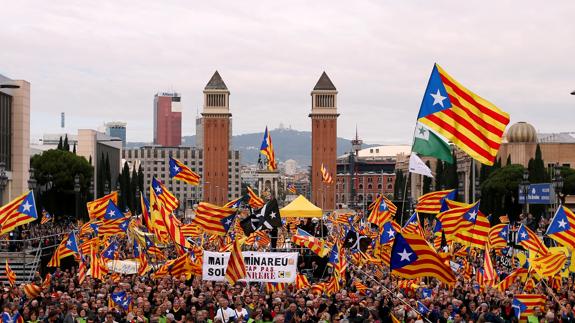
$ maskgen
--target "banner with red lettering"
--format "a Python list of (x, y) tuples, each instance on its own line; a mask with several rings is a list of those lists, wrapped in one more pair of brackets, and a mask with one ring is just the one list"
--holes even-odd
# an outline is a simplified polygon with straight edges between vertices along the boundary
[[(258, 282), (294, 283), (297, 272), (297, 265), (298, 253), (294, 252), (258, 252), (246, 251), (242, 253), (246, 267), (247, 277), (240, 281)], [(225, 273), (230, 255), (229, 251), (225, 253), (204, 251), (203, 256), (202, 279), (212, 281), (225, 281)]]

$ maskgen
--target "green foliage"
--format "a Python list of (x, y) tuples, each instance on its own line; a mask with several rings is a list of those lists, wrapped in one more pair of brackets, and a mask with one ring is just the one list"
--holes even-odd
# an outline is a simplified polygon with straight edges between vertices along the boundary
[[(51, 212), (59, 215), (75, 213), (75, 203), (74, 180), (76, 175), (80, 175), (80, 193), (82, 206), (84, 204), (90, 184), (93, 172), (93, 168), (84, 157), (77, 156), (71, 152), (57, 149), (52, 149), (44, 152), (40, 155), (36, 155), (32, 157), (30, 162), (35, 171), (34, 176), (37, 181), (40, 194), (39, 202)], [(47, 190), (49, 181), (52, 186), (50, 190)], [(81, 206), (80, 210), (86, 209)]]
[(70, 145), (69, 147), (68, 137), (66, 133), (65, 138), (63, 144), (62, 150), (63, 149), (65, 151), (70, 151)]
[(482, 198), (481, 209), (485, 214), (494, 214), (498, 216), (506, 214), (513, 216), (519, 213), (522, 208), (517, 204), (519, 183), (521, 183), (524, 169), (522, 165), (513, 164), (499, 169), (494, 170), (484, 182), (480, 185)]
[(59, 143), (57, 147), (57, 150), (63, 150), (63, 139), (60, 135)]
[[(73, 148), (73, 153), (76, 154), (76, 143), (74, 143)], [(91, 161), (91, 155), (90, 157), (90, 163)]]
[(507, 158), (506, 166), (511, 165), (512, 163), (511, 159), (511, 155), (509, 154)]
[(441, 190), (442, 188), (443, 177), (444, 171), (444, 162), (441, 160), (437, 160), (436, 168), (435, 183), (435, 190)]
[(546, 169), (545, 164), (542, 158), (541, 148), (538, 143), (536, 150), (534, 159), (530, 159), (528, 166), (529, 174), (529, 179), (530, 183), (544, 183), (550, 181), (550, 177)]

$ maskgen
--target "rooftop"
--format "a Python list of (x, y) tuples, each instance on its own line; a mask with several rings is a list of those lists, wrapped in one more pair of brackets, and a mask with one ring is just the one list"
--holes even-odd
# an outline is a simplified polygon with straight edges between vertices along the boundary
[(217, 69), (207, 84), (205, 88), (205, 90), (226, 90), (228, 89), (226, 85), (220, 75)]
[(328, 76), (325, 71), (324, 71), (320, 77), (313, 90), (331, 90), (335, 92), (336, 88)]

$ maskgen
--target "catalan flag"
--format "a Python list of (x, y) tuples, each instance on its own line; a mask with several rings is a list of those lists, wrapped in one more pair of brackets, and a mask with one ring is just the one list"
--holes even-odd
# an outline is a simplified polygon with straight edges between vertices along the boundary
[(492, 260), (491, 259), (490, 252), (488, 248), (486, 248), (484, 254), (484, 280), (489, 286), (493, 286), (496, 283), (497, 279), (497, 274), (493, 266)]
[(528, 274), (528, 270), (524, 268), (518, 268), (502, 280), (501, 280), (499, 284), (496, 285), (496, 287), (500, 292), (504, 292), (508, 290), (511, 285), (518, 279), (524, 279), (526, 278)]
[(296, 234), (291, 237), (293, 243), (299, 246), (308, 248), (317, 255), (321, 257), (325, 257), (330, 250), (331, 249), (326, 247), (326, 243), (321, 239), (313, 236), (304, 230), (298, 228)]
[(78, 273), (78, 281), (80, 285), (84, 282), (86, 277), (87, 271), (87, 267), (85, 262), (83, 261), (81, 261), (79, 266)]
[(563, 252), (559, 251), (560, 252), (551, 252), (545, 255), (536, 258), (530, 261), (531, 268), (534, 269), (541, 278), (545, 278), (552, 277), (564, 268), (567, 258)]
[(8, 263), (8, 259), (6, 259), (5, 262), (5, 273), (8, 280), (11, 286), (13, 287), (16, 281), (16, 275), (14, 271), (11, 268)]
[(369, 288), (358, 280), (356, 280), (353, 284), (357, 291), (358, 292), (363, 295), (366, 295), (366, 293)]
[(259, 230), (253, 233), (246, 239), (245, 244), (251, 246), (255, 244), (259, 247), (263, 247), (267, 246), (271, 243), (271, 239), (268, 233), (267, 232), (262, 230)]
[(517, 234), (516, 243), (522, 246), (526, 249), (533, 253), (541, 255), (545, 255), (549, 252), (547, 248), (544, 244), (542, 240), (533, 231), (523, 224), (518, 228)]
[(547, 299), (546, 295), (538, 294), (515, 294), (512, 303), (512, 308), (514, 309), (516, 317), (522, 320), (521, 317), (526, 317), (533, 314), (535, 307), (544, 307)]
[(449, 140), (473, 158), (487, 165), (493, 165), (499, 149), (504, 131), (509, 121), (509, 115), (492, 104), (465, 88), (443, 70), (439, 65), (435, 64), (427, 86), (418, 116), (418, 121)]
[(249, 196), (249, 200), (248, 203), (253, 209), (257, 209), (262, 208), (265, 204), (264, 200), (260, 197), (259, 197), (248, 185), (247, 190)]
[(24, 194), (13, 200), (0, 208), (0, 236), (1, 236), (12, 231), (17, 227), (31, 222), (37, 219), (37, 214), (33, 192), (31, 191)]
[(179, 205), (179, 200), (166, 188), (162, 182), (155, 177), (153, 177), (151, 186), (156, 197), (166, 208), (170, 212), (174, 211)]
[(170, 157), (169, 161), (170, 173), (170, 178), (180, 180), (192, 185), (199, 185), (200, 177), (197, 173), (193, 172), (190, 168), (178, 160)]
[(215, 234), (220, 235), (225, 235), (227, 231), (224, 226), (225, 219), (232, 215), (236, 213), (236, 209), (227, 208), (221, 207), (205, 202), (200, 202), (196, 211), (196, 215), (193, 222), (201, 226), (206, 232)]
[(42, 287), (39, 286), (33, 283), (28, 283), (30, 284), (25, 284), (23, 287), (24, 292), (28, 300), (31, 300), (36, 298), (40, 295), (42, 291)]
[(142, 211), (142, 216), (141, 214), (143, 224), (149, 233), (150, 232), (154, 232), (153, 228), (153, 224), (151, 222), (150, 208), (150, 204), (142, 191), (140, 198), (141, 207)]
[(552, 220), (547, 229), (546, 235), (553, 239), (558, 243), (572, 250), (575, 249), (575, 214), (571, 210), (566, 207), (561, 205), (557, 210)]
[(191, 244), (187, 240), (182, 232), (178, 223), (179, 221), (160, 204), (159, 208), (170, 237), (172, 241), (181, 247), (186, 248), (191, 248)]
[(489, 244), (489, 248), (496, 250), (502, 249), (507, 247), (509, 236), (509, 224), (499, 224), (491, 227), (488, 234), (489, 240), (488, 238)]
[(266, 126), (266, 127), (264, 135), (260, 149), (260, 152), (266, 156), (269, 170), (276, 170), (277, 168), (277, 163), (276, 163), (274, 150), (271, 137)]
[(416, 211), (420, 213), (436, 214), (441, 211), (442, 201), (446, 199), (454, 200), (457, 196), (457, 192), (454, 188), (450, 190), (444, 190), (431, 192), (426, 194), (419, 197), (417, 202)]
[(322, 162), (320, 169), (320, 170), (322, 177), (322, 182), (329, 184), (331, 184), (333, 183), (333, 179), (331, 175)]
[(50, 286), (51, 288), (52, 275), (49, 273), (47, 273), (43, 282), (42, 281), (42, 286), (41, 286), (43, 290), (49, 290)]
[(392, 242), (394, 237), (395, 237), (395, 234), (401, 231), (401, 227), (395, 221), (391, 220), (392, 221), (385, 222), (383, 225), (380, 236), (379, 243), (382, 245)]
[(391, 201), (382, 195), (377, 198), (377, 206), (372, 208), (368, 217), (367, 221), (376, 225), (380, 227), (386, 222), (390, 220), (393, 215), (395, 215), (397, 208)]
[(287, 185), (287, 188), (288, 192), (289, 192), (293, 194), (297, 194), (297, 190), (294, 184), (292, 183), (291, 183)]
[(242, 253), (241, 246), (242, 240), (236, 240), (233, 245), (231, 253), (227, 266), (225, 274), (225, 278), (231, 285), (235, 284), (239, 280), (245, 278), (247, 274)]
[(439, 256), (432, 248), (423, 237), (417, 234), (403, 234), (397, 233), (394, 242), (391, 252), (390, 268), (393, 274), (410, 279), (421, 277), (434, 277), (438, 279), (442, 282), (451, 285), (455, 283), (456, 279), (451, 269), (448, 265), (444, 264)]
[(266, 292), (271, 294), (272, 293), (282, 291), (287, 289), (287, 283), (265, 282), (265, 288)]
[(50, 213), (48, 213), (43, 207), (42, 212), (42, 216), (41, 224), (45, 224), (53, 220), (54, 219)]
[(199, 238), (202, 232), (202, 228), (196, 223), (190, 223), (192, 224), (187, 224), (183, 225), (180, 227), (182, 234), (186, 237)]
[(87, 207), (90, 220), (103, 218), (107, 209), (108, 203), (110, 200), (117, 204), (118, 201), (118, 194), (115, 190), (114, 192), (87, 203)]
[(402, 233), (413, 234), (419, 234), (419, 235), (423, 236), (423, 229), (422, 229), (419, 221), (419, 217), (417, 212), (414, 212), (406, 222), (403, 228), (402, 229)]
[(441, 224), (447, 239), (452, 240), (454, 239), (456, 233), (469, 230), (474, 226), (477, 216), (479, 212), (479, 202), (461, 207), (453, 208), (443, 212), (437, 214), (437, 219), (441, 220)]
[(300, 290), (305, 288), (309, 288), (311, 286), (306, 276), (298, 273), (295, 281), (296, 290)]
[(239, 208), (241, 204), (243, 197), (239, 197), (239, 198), (232, 200), (223, 205), (223, 207), (228, 208)]
[(124, 215), (114, 202), (111, 200), (109, 200), (108, 203), (103, 219), (106, 220), (113, 220), (120, 219), (124, 217)]

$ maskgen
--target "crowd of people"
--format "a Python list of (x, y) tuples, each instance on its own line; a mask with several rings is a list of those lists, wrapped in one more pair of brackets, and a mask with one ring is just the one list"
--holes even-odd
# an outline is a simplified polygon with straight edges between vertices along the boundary
[[(202, 281), (200, 276), (155, 278), (149, 273), (145, 275), (123, 275), (109, 276), (101, 281), (88, 276), (80, 285), (77, 265), (58, 268), (41, 268), (42, 274), (36, 273), (34, 283), (41, 287), (47, 273), (51, 273), (51, 283), (38, 297), (28, 300), (21, 286), (10, 286), (5, 283), (0, 296), (0, 303), (4, 313), (12, 317), (19, 314), (25, 322), (247, 322), (439, 322), (518, 322), (513, 306), (514, 294), (525, 292), (524, 280), (518, 279), (504, 291), (479, 285), (476, 278), (477, 269), (482, 267), (483, 256), (477, 254), (453, 256), (452, 261), (460, 265), (455, 286), (443, 285), (433, 278), (410, 280), (402, 279), (390, 274), (389, 267), (379, 264), (364, 263), (360, 266), (349, 263), (346, 272), (346, 278), (339, 291), (327, 296), (326, 292), (318, 292), (309, 287), (297, 289), (291, 284), (280, 290), (270, 290), (262, 283), (238, 283), (231, 285), (225, 282)], [(545, 294), (548, 302), (529, 316), (529, 322), (571, 322), (575, 320), (575, 287), (571, 275), (556, 286), (544, 281), (537, 282), (530, 293)], [(304, 248), (295, 248), (300, 252), (299, 271), (307, 276), (311, 284), (328, 280), (332, 271), (326, 261)], [(32, 224), (17, 230), (17, 237), (35, 240), (56, 233), (68, 233), (76, 224), (56, 222), (42, 225)], [(517, 267), (504, 253), (498, 253), (494, 262), (499, 278), (503, 279)], [(305, 230), (322, 236), (329, 233), (330, 227), (316, 221), (306, 221), (298, 225)], [(132, 300), (128, 309), (114, 302), (110, 296), (124, 291)], [(126, 240), (118, 240), (123, 247), (119, 258), (130, 258), (131, 248)], [(358, 282), (367, 289), (358, 288)], [(22, 248), (30, 244), (17, 245)]]

